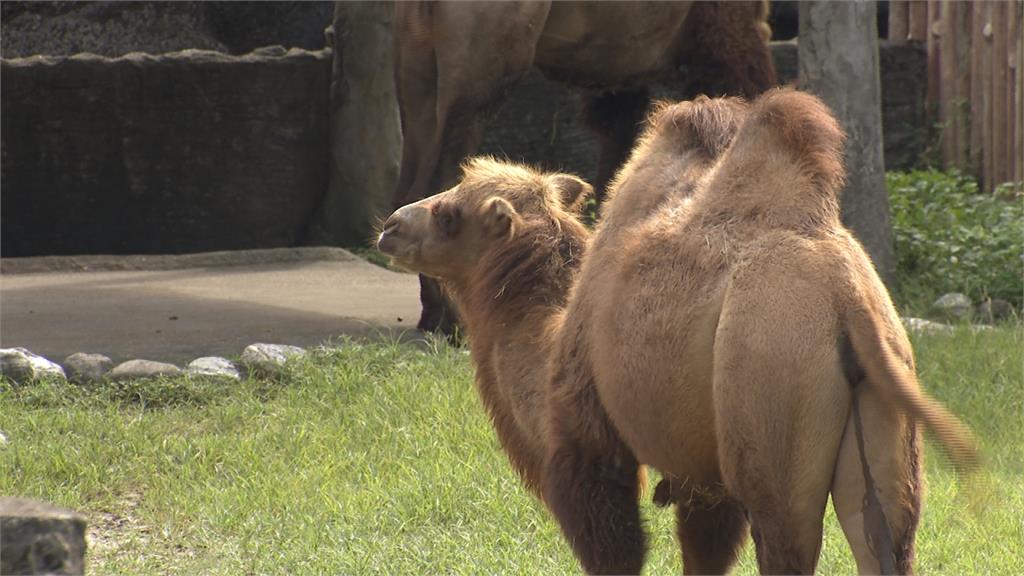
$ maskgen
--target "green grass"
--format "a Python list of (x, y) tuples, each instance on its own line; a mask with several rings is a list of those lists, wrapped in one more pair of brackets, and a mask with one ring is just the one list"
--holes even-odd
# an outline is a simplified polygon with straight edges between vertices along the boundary
[[(0, 426), (11, 442), (0, 450), (0, 494), (37, 497), (84, 512), (93, 528), (89, 571), (96, 574), (238, 574), (491, 573), (556, 574), (580, 572), (549, 513), (520, 487), (497, 444), (472, 387), (472, 368), (466, 353), (439, 343), (427, 351), (410, 345), (342, 343), (291, 365), (283, 379), (230, 383), (182, 378), (84, 388), (53, 382), (21, 387), (5, 382), (0, 393)], [(930, 446), (928, 452), (929, 497), (917, 541), (919, 572), (1013, 574), (1024, 564), (1024, 426), (1024, 390), (1019, 326), (978, 333), (962, 328), (953, 334), (915, 338), (921, 376), (927, 387), (974, 427), (986, 447), (989, 481), (962, 487)], [(643, 504), (652, 539), (647, 574), (679, 573), (680, 567), (671, 511)], [(852, 574), (856, 568), (830, 509), (819, 572)], [(736, 572), (750, 575), (757, 570), (749, 543)]]

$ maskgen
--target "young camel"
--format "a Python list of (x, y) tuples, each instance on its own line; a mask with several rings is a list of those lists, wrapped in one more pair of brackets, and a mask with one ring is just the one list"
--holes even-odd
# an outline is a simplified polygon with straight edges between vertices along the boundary
[(378, 248), (401, 266), (441, 280), (464, 320), (476, 369), (475, 383), (505, 452), (528, 488), (538, 495), (542, 463), (546, 455), (546, 389), (549, 381), (546, 360), (550, 348), (548, 322), (563, 305), (590, 234), (577, 215), (592, 186), (571, 175), (543, 174), (525, 167), (478, 158), (465, 163), (462, 181), (447, 191), (401, 208), (388, 218), (378, 241)]
[(700, 131), (691, 106), (678, 104), (655, 115), (650, 131), (611, 187), (606, 216), (583, 263), (562, 319), (560, 341), (553, 357), (548, 460), (544, 467), (543, 494), (587, 572), (638, 573), (644, 564), (645, 545), (634, 493), (638, 463), (656, 468), (672, 481), (666, 492), (678, 505), (678, 529), (686, 574), (723, 573), (731, 567), (750, 527), (762, 573), (813, 573), (820, 549), (824, 508), (830, 493), (861, 573), (910, 572), (921, 502), (919, 421), (934, 433), (961, 472), (977, 464), (969, 430), (919, 389), (911, 347), (892, 303), (862, 247), (840, 223), (838, 193), (843, 179), (841, 130), (822, 102), (807, 94), (780, 89), (763, 96), (751, 107), (730, 146), (689, 195), (666, 188), (672, 173), (689, 174), (670, 164), (678, 142), (655, 131), (658, 126), (682, 126), (682, 139)]

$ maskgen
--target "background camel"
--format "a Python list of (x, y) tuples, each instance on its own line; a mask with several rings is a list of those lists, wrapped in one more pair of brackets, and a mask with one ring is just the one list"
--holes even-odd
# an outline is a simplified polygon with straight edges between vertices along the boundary
[[(590, 572), (638, 572), (643, 565), (644, 537), (637, 516), (632, 480), (637, 463), (655, 467), (672, 481), (668, 496), (678, 503), (678, 525), (686, 573), (717, 573), (729, 570), (750, 526), (762, 573), (808, 573), (814, 571), (820, 547), (824, 507), (830, 493), (861, 573), (910, 572), (921, 502), (919, 421), (927, 424), (962, 471), (976, 463), (969, 431), (921, 391), (915, 377), (912, 350), (891, 301), (862, 247), (839, 222), (838, 191), (843, 180), (842, 132), (820, 100), (794, 91), (775, 91), (755, 102), (726, 152), (690, 194), (675, 191), (637, 212), (633, 198), (662, 198), (666, 167), (693, 175), (663, 159), (709, 126), (708, 102), (667, 107), (653, 118), (652, 128), (613, 184), (607, 211), (566, 308), (560, 345), (552, 362), (551, 455), (544, 469), (543, 493), (584, 566)], [(711, 107), (743, 115), (736, 102)]]
[[(536, 65), (546, 76), (584, 88), (585, 121), (598, 133), (602, 144), (597, 183), (598, 195), (627, 154), (648, 103), (647, 85), (677, 74), (680, 66), (697, 65), (700, 69), (721, 71), (698, 85), (700, 90), (752, 96), (777, 83), (768, 44), (767, 1), (737, 2), (402, 2), (395, 6), (396, 80), (403, 135), (401, 169), (393, 204), (395, 209), (454, 185), (460, 162), (478, 148), (481, 134), (479, 115), (499, 98), (502, 91)], [(417, 328), (451, 333), (455, 322), (436, 283), (421, 276), (422, 315)]]
[(400, 265), (442, 281), (459, 310), (469, 334), (477, 388), (494, 425), (503, 448), (528, 487), (538, 494), (542, 464), (546, 454), (545, 428), (548, 342), (550, 320), (563, 305), (590, 233), (578, 220), (579, 209), (593, 188), (576, 177), (562, 174), (542, 174), (524, 167), (477, 158), (466, 165), (463, 181), (448, 191), (401, 208), (387, 219), (377, 247)]

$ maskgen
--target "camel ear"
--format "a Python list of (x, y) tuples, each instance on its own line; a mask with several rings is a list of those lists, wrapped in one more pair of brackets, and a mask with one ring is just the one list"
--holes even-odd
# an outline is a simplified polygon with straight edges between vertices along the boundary
[(578, 177), (566, 174), (558, 174), (553, 177), (553, 182), (558, 192), (558, 196), (562, 206), (566, 211), (573, 212), (578, 212), (587, 198), (593, 195), (593, 190), (592, 186)]
[(517, 224), (521, 219), (514, 207), (506, 200), (500, 197), (492, 197), (485, 202), (482, 211), (483, 227), (487, 234), (495, 238), (500, 238), (513, 235)]

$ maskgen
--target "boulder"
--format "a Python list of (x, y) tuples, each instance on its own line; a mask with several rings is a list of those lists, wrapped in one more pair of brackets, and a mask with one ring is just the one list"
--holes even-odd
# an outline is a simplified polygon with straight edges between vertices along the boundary
[(289, 359), (305, 356), (306, 351), (300, 347), (287, 345), (259, 343), (255, 343), (246, 347), (241, 355), (240, 362), (248, 368), (250, 372), (265, 375), (274, 375), (279, 373)]
[(902, 321), (907, 330), (924, 334), (948, 334), (953, 332), (954, 328), (949, 325), (924, 319), (911, 317), (903, 317)]
[(241, 375), (235, 364), (226, 358), (218, 357), (201, 357), (190, 362), (185, 369), (185, 374), (193, 376), (200, 376), (223, 377), (237, 380), (241, 380)]
[(136, 359), (124, 362), (113, 368), (109, 373), (109, 378), (114, 381), (120, 381), (143, 378), (150, 378), (162, 376), (172, 376), (180, 374), (181, 370), (176, 366), (171, 364), (141, 359)]
[(84, 575), (86, 544), (85, 535), (87, 522), (75, 512), (46, 503), (23, 498), (1, 497), (0, 504), (0, 573), (6, 575), (39, 574)]
[(69, 380), (77, 384), (87, 384), (101, 381), (114, 365), (109, 357), (99, 354), (91, 354), (79, 352), (65, 358), (63, 365)]
[(951, 292), (943, 295), (936, 300), (932, 306), (936, 313), (946, 318), (955, 319), (969, 319), (973, 310), (973, 305), (969, 297), (964, 294), (955, 292)]
[(12, 348), (8, 349), (0, 349), (0, 373), (17, 382), (22, 383), (46, 377), (66, 378), (63, 368), (59, 365), (43, 357), (32, 353), (24, 348)]

